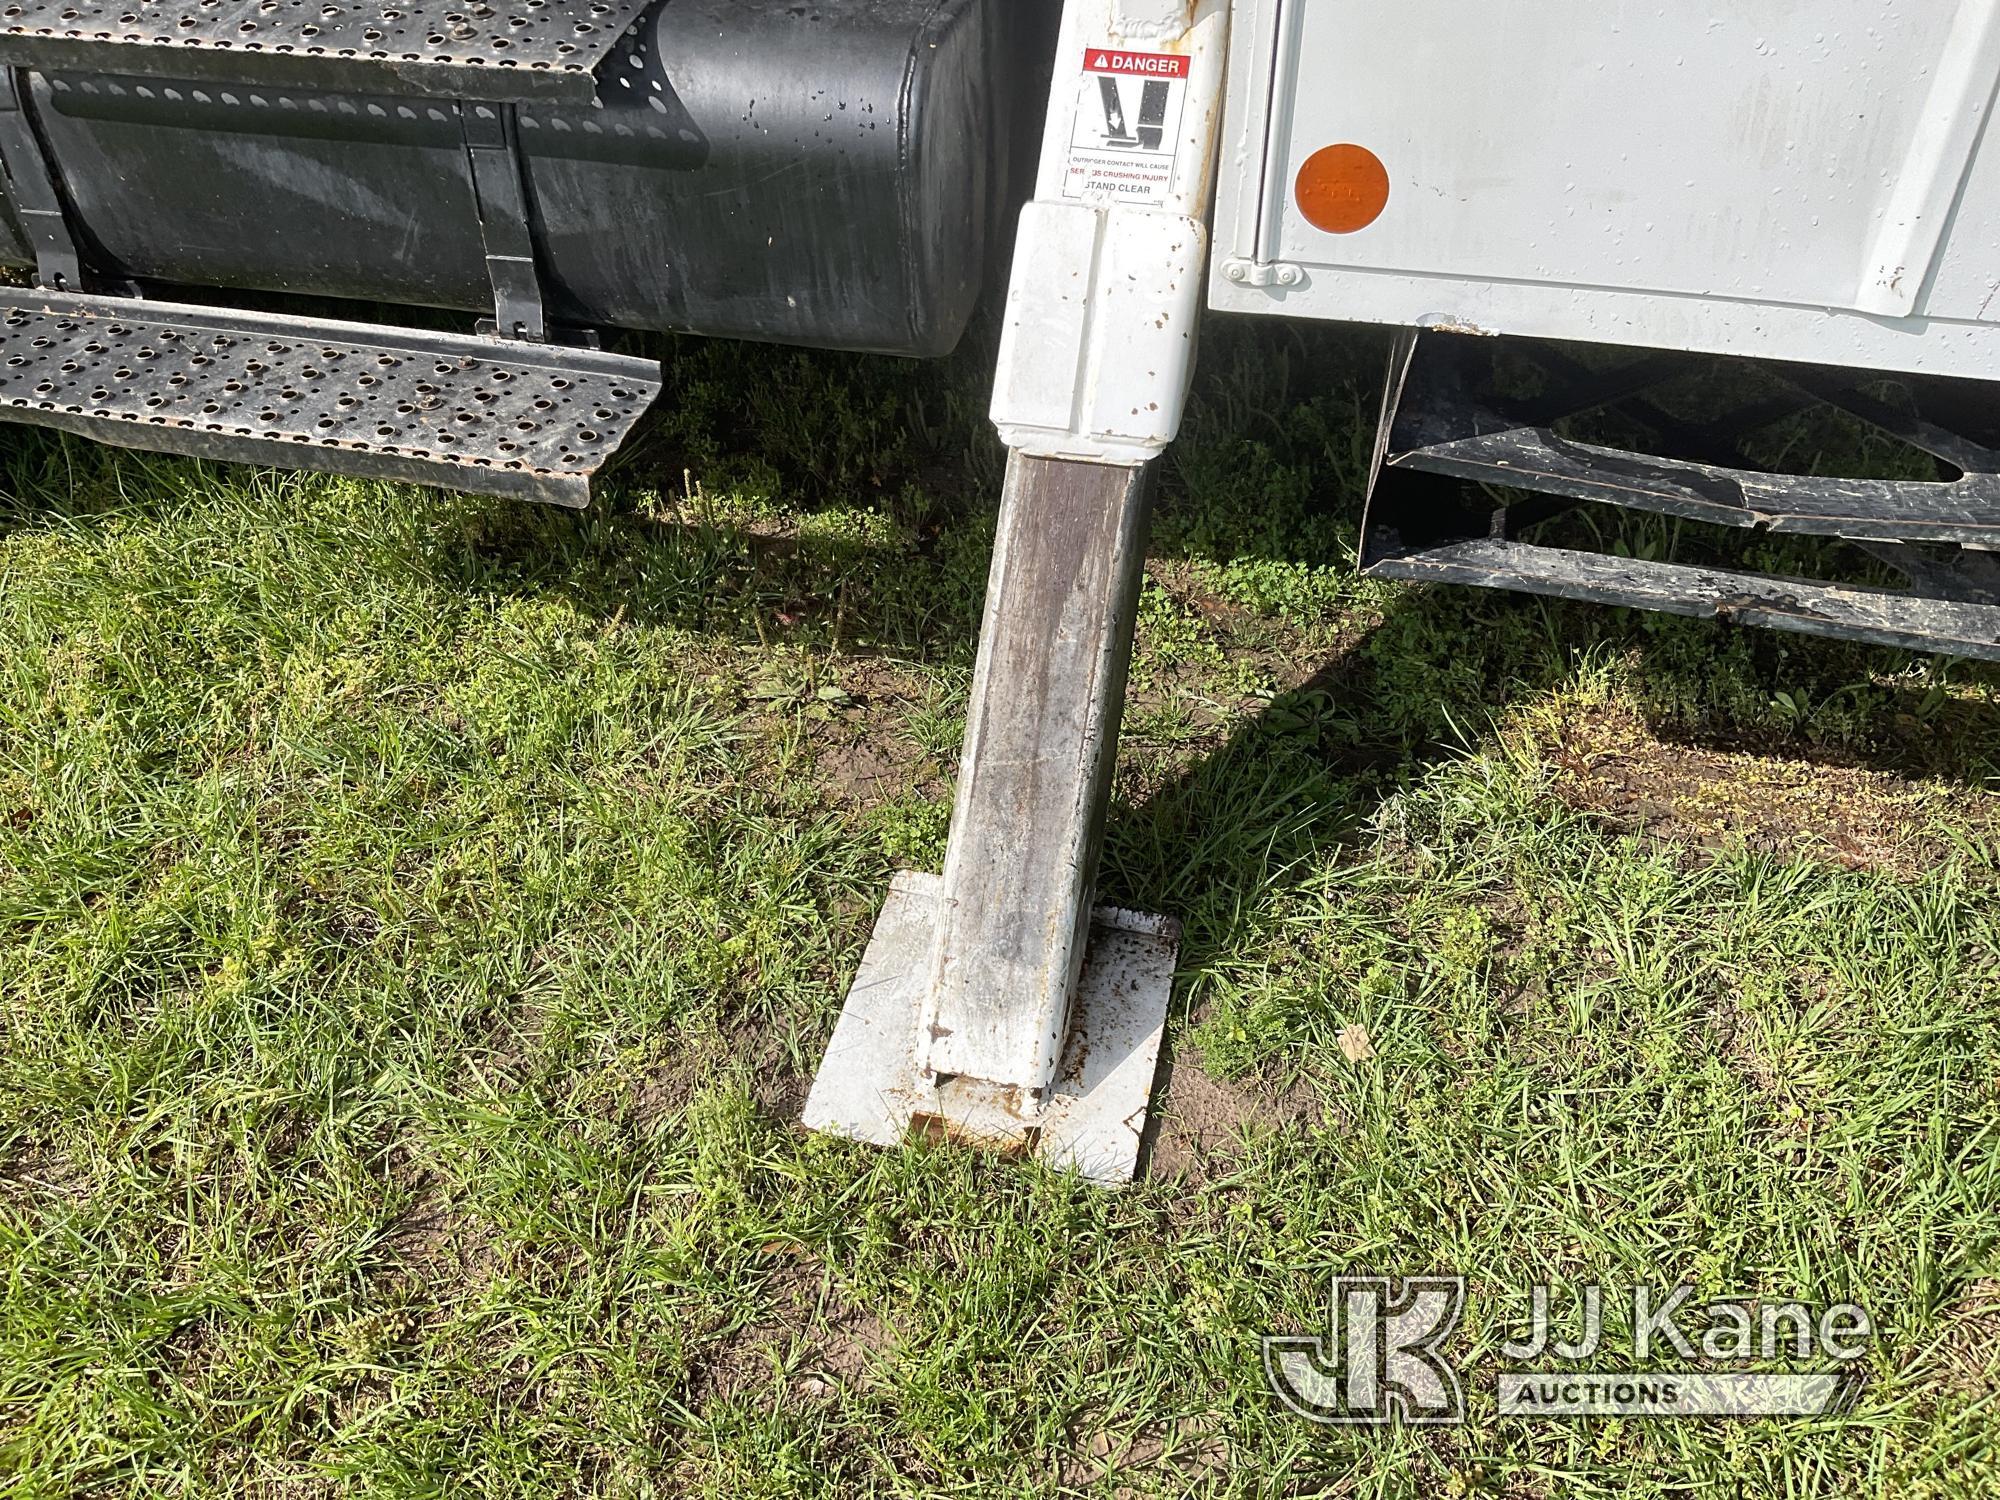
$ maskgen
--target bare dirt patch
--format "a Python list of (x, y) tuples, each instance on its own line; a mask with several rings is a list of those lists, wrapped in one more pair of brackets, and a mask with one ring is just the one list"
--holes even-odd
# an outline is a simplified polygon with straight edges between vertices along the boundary
[(1152, 1484), (1142, 1487), (1115, 1483), (1119, 1478), (1144, 1474), (1193, 1486), (1230, 1468), (1232, 1455), (1218, 1415), (1206, 1414), (1143, 1426), (1131, 1434), (1116, 1433), (1097, 1426), (1090, 1418), (1080, 1417), (1069, 1423), (1071, 1450), (1060, 1463), (1059, 1476), (1066, 1486), (1082, 1490), (1108, 1479), (1115, 1481), (1110, 1493), (1122, 1500), (1156, 1492)]
[(63, 1152), (46, 1143), (30, 1140), (18, 1144), (13, 1153), (0, 1162), (0, 1192), (17, 1208), (38, 1212), (54, 1210), (81, 1211), (91, 1199), (92, 1176)]
[(705, 1086), (714, 1081), (727, 1062), (718, 1048), (685, 1048), (655, 1064), (636, 1080), (623, 1104), (623, 1112), (642, 1135), (651, 1134), (664, 1123), (681, 1115)]
[(613, 1101), (613, 1111), (646, 1136), (683, 1114), (699, 1093), (747, 1062), (751, 1096), (758, 1110), (770, 1119), (789, 1124), (801, 1114), (812, 1083), (811, 1074), (799, 1071), (781, 1038), (774, 1031), (743, 1025), (723, 1036), (687, 1042), (650, 1064), (632, 1083), (627, 1093)]
[(382, 1247), (396, 1271), (437, 1300), (457, 1300), (484, 1285), (497, 1267), (499, 1253), (494, 1229), (476, 1215), (460, 1210), (437, 1183), (428, 1183), (383, 1238)]
[(1937, 830), (1941, 820), (2000, 831), (2000, 810), (1990, 795), (1855, 765), (1768, 752), (1713, 748), (1661, 739), (1631, 710), (1609, 707), (1567, 714), (1558, 722), (1555, 745), (1546, 752), (1556, 768), (1555, 792), (1568, 806), (1594, 814), (1617, 831), (1641, 833), (1663, 843), (1714, 852), (1745, 850), (1787, 858), (1806, 857), (1913, 879), (1947, 856), (1950, 846)]
[(1143, 1173), (1153, 1179), (1184, 1177), (1196, 1183), (1227, 1173), (1240, 1156), (1243, 1142), (1258, 1135), (1302, 1127), (1313, 1118), (1317, 1105), (1309, 1087), (1302, 1079), (1283, 1084), (1261, 1079), (1231, 1082), (1216, 1079), (1203, 1070), (1195, 1055), (1165, 1058), (1148, 1126), (1148, 1149)]
[(835, 799), (843, 805), (864, 808), (912, 795), (932, 798), (942, 789), (942, 779), (931, 759), (916, 747), (892, 737), (872, 736), (866, 730), (850, 735), (829, 734), (818, 750), (817, 763), (821, 778)]
[(1988, 1277), (1969, 1281), (1945, 1316), (1946, 1335), (1936, 1344), (1936, 1355), (1949, 1390), (1980, 1394), (1990, 1390), (1996, 1366), (2000, 1364), (1993, 1351), (2000, 1346), (2000, 1279)]
[(719, 1339), (700, 1360), (691, 1381), (691, 1405), (698, 1410), (710, 1402), (732, 1400), (770, 1387), (781, 1371), (786, 1372), (781, 1403), (812, 1402), (864, 1384), (873, 1360), (894, 1341), (890, 1328), (873, 1312), (846, 1302), (834, 1289), (823, 1267), (815, 1260), (790, 1246), (773, 1248), (784, 1259), (765, 1284), (764, 1306), (755, 1320)]
[(833, 807), (863, 809), (910, 797), (935, 798), (945, 789), (945, 767), (908, 732), (908, 713), (924, 699), (922, 671), (885, 657), (839, 655), (816, 664), (811, 674), (771, 674), (757, 683), (749, 699), (774, 741), (802, 730), (817, 781)]

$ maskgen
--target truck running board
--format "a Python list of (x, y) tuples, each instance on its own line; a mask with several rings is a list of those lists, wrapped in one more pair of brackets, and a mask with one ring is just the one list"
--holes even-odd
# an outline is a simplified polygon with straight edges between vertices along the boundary
[(112, 297), (0, 290), (0, 418), (51, 427), (119, 446), (222, 460), (328, 471), (578, 507), (589, 503), (592, 480), (660, 392), (660, 371), (654, 361), (548, 345)]
[(42, 71), (230, 82), (320, 90), (502, 102), (557, 101), (587, 103), (596, 97), (595, 69), (651, 0), (520, 0), (499, 7), (448, 0), (342, 0), (338, 3), (278, 5), (264, 0), (15, 0), (0, 12), (0, 62)]

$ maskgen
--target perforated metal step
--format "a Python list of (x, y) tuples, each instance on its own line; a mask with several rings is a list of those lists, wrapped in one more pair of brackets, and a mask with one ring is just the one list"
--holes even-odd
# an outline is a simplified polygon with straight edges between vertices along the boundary
[(489, 101), (566, 100), (585, 103), (595, 96), (594, 70), (651, 0), (311, 0), (0, 0), (0, 62), (47, 70), (153, 76)]
[(234, 461), (341, 472), (572, 506), (589, 502), (591, 480), (660, 392), (659, 368), (651, 361), (585, 350), (136, 300), (0, 289), (0, 418), (58, 428), (114, 445)]

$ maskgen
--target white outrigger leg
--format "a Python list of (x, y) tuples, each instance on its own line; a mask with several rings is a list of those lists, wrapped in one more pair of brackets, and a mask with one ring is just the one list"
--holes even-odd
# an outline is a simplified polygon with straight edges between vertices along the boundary
[(1148, 534), (1152, 462), (1178, 432), (1194, 358), (1226, 60), (1227, 0), (1069, 0), (1065, 13), (1034, 201), (1021, 220), (992, 414), (1010, 453), (948, 851), (941, 878), (906, 872), (895, 879), (804, 1112), (809, 1128), (888, 1145), (918, 1130), (1041, 1158), (1108, 1186), (1135, 1175), (1178, 953), (1179, 927), (1168, 919), (1092, 906)]

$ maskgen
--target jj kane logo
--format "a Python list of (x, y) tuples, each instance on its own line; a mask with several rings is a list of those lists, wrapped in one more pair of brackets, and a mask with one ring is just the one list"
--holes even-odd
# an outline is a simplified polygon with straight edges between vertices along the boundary
[[(1604, 1288), (1581, 1286), (1559, 1331), (1550, 1287), (1531, 1287), (1526, 1325), (1500, 1352), (1509, 1367), (1497, 1372), (1496, 1395), (1502, 1417), (1715, 1417), (1818, 1416), (1837, 1410), (1859, 1391), (1858, 1362), (1872, 1345), (1875, 1331), (1867, 1310), (1849, 1302), (1816, 1309), (1800, 1302), (1727, 1299), (1698, 1303), (1693, 1287), (1636, 1286), (1629, 1296), (1629, 1340), (1616, 1348), (1607, 1336)], [(1448, 1425), (1465, 1420), (1464, 1372), (1444, 1352), (1465, 1311), (1465, 1279), (1460, 1276), (1336, 1278), (1326, 1336), (1267, 1336), (1262, 1344), (1267, 1380), (1292, 1411), (1319, 1423)]]
[(1331, 1305), (1331, 1326), (1327, 1338), (1267, 1337), (1263, 1344), (1267, 1377), (1280, 1398), (1297, 1413), (1321, 1422), (1371, 1424), (1398, 1418), (1414, 1426), (1462, 1422), (1464, 1401), (1458, 1370), (1440, 1353), (1439, 1347), (1457, 1327), (1465, 1305), (1464, 1277), (1410, 1277), (1396, 1283), (1386, 1276), (1337, 1277)]

